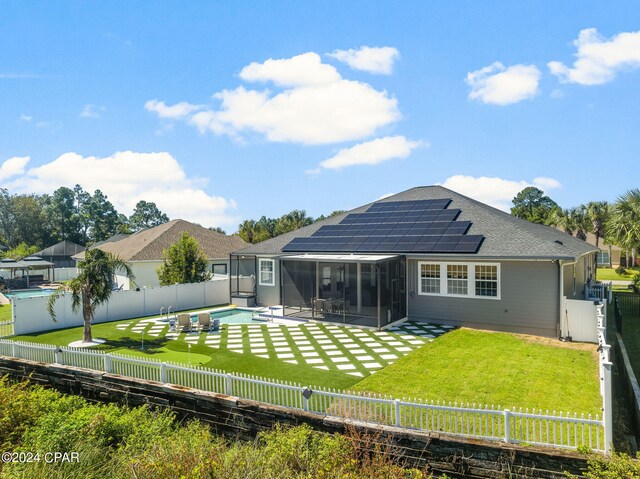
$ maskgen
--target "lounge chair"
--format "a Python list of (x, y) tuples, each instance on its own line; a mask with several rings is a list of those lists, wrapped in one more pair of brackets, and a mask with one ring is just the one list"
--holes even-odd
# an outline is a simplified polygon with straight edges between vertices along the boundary
[(191, 319), (189, 314), (183, 313), (177, 315), (178, 323), (178, 327), (179, 331), (186, 332), (190, 332), (192, 329), (192, 324)]
[(199, 329), (203, 331), (209, 331), (211, 327), (211, 317), (209, 313), (205, 312), (198, 314), (198, 317)]

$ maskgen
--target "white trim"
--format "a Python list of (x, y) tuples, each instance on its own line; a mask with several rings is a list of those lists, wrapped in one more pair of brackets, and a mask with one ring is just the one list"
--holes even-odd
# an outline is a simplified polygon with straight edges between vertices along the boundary
[[(501, 267), (500, 263), (481, 262), (453, 262), (417, 261), (418, 295), (447, 297), (458, 298), (471, 298), (497, 300), (501, 300)], [(492, 266), (496, 267), (497, 277), (497, 296), (492, 296), (476, 295), (475, 274), (475, 266)], [(448, 294), (447, 271), (447, 265), (463, 265), (467, 266), (467, 295), (455, 294)], [(421, 267), (423, 264), (428, 265), (438, 265), (440, 274), (440, 293), (428, 293), (422, 291), (422, 284)]]
[[(262, 286), (275, 286), (275, 260), (271, 259), (263, 258), (259, 258), (258, 261), (259, 265), (258, 266), (258, 284)], [(271, 272), (272, 278), (271, 282), (262, 282), (262, 263), (271, 263)]]

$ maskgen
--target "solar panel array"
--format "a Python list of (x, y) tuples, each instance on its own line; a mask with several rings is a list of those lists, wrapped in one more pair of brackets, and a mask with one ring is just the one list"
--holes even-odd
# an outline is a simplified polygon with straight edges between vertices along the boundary
[(337, 252), (378, 253), (382, 252), (397, 253), (476, 253), (484, 239), (483, 235), (466, 235), (472, 223), (468, 221), (455, 221), (460, 213), (460, 209), (448, 209), (451, 199), (431, 200), (398, 201), (375, 203), (364, 212), (349, 214), (339, 224), (322, 226), (312, 236), (295, 238), (282, 249), (286, 252)]

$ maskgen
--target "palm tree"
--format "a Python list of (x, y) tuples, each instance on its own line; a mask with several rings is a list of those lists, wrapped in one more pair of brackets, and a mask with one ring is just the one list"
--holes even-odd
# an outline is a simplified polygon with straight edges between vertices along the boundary
[(584, 205), (579, 205), (579, 206), (568, 209), (568, 214), (570, 218), (570, 221), (573, 226), (575, 230), (575, 237), (585, 241), (587, 237), (586, 234), (590, 227), (589, 220), (586, 213), (586, 209)]
[(551, 214), (549, 218), (548, 225), (555, 227), (559, 227), (566, 233), (573, 236), (576, 229), (575, 219), (572, 215), (570, 210), (566, 209), (556, 208)]
[(595, 236), (596, 242), (595, 246), (599, 248), (599, 239), (603, 237), (605, 233), (605, 224), (609, 215), (609, 204), (605, 201), (599, 201), (597, 202), (589, 202), (586, 206), (586, 214), (591, 223), (591, 231)]
[(74, 312), (79, 310), (81, 305), (84, 321), (83, 342), (92, 342), (91, 325), (96, 308), (109, 300), (113, 289), (113, 277), (116, 271), (122, 271), (128, 279), (133, 280), (134, 276), (129, 264), (117, 257), (107, 252), (95, 248), (85, 250), (85, 258), (77, 264), (81, 271), (79, 275), (67, 283), (50, 297), (47, 307), (49, 313), (54, 321), (56, 320), (54, 308), (55, 303), (62, 294), (70, 292), (72, 296), (72, 308)]
[(609, 238), (615, 239), (616, 243), (627, 250), (627, 263), (631, 251), (632, 262), (631, 266), (635, 266), (637, 249), (640, 245), (640, 189), (627, 190), (625, 194), (619, 197), (611, 209), (609, 221), (605, 224), (605, 232)]

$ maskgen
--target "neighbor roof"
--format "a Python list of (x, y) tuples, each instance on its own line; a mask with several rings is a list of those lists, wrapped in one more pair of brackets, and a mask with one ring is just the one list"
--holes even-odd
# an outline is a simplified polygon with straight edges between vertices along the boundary
[[(110, 242), (102, 244), (96, 247), (114, 254), (126, 261), (153, 261), (162, 260), (163, 251), (179, 240), (183, 232), (187, 232), (190, 236), (196, 239), (209, 259), (227, 258), (232, 251), (242, 248), (247, 244), (238, 236), (234, 235), (228, 236), (184, 220), (177, 219), (153, 228), (143, 230), (116, 242)], [(82, 258), (84, 254), (75, 257)]]
[(81, 252), (84, 251), (85, 247), (72, 242), (67, 240), (63, 240), (63, 241), (48, 247), (38, 252), (34, 253), (34, 256), (38, 256), (53, 257), (57, 256), (60, 257), (72, 256)]
[(400, 193), (323, 220), (302, 228), (250, 246), (235, 253), (274, 255), (283, 253), (283, 249), (295, 238), (312, 236), (321, 226), (339, 224), (347, 215), (364, 212), (374, 204), (396, 201), (451, 199), (448, 209), (460, 209), (458, 221), (470, 221), (471, 225), (466, 234), (485, 236), (476, 254), (444, 254), (440, 253), (418, 254), (406, 253), (412, 256), (437, 257), (510, 259), (572, 259), (597, 250), (594, 246), (551, 227), (532, 223), (517, 218), (507, 213), (440, 186), (426, 186), (413, 188)]

